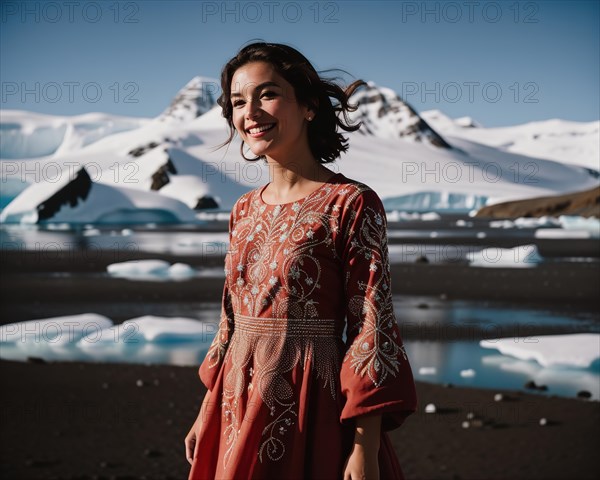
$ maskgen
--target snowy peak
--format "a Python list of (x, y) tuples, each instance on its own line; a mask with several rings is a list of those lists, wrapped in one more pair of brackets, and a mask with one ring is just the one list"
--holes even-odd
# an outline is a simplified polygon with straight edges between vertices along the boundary
[(460, 126), (464, 128), (482, 128), (482, 125), (477, 122), (469, 116), (464, 116), (466, 117), (461, 117), (456, 119), (455, 122), (458, 126)]
[(183, 87), (177, 94), (167, 109), (156, 118), (160, 121), (171, 122), (171, 121), (182, 122), (186, 122), (191, 121), (207, 112), (216, 105), (216, 101), (219, 95), (219, 82), (215, 79), (207, 77), (196, 76)]
[(441, 136), (429, 126), (409, 104), (405, 102), (391, 89), (377, 86), (370, 80), (365, 87), (361, 88), (352, 95), (350, 102), (358, 105), (358, 109), (350, 114), (353, 122), (361, 121), (363, 123), (359, 132), (368, 135), (384, 138), (400, 138), (430, 144), (440, 148), (453, 148)]
[(469, 117), (454, 119), (450, 118), (438, 110), (429, 110), (421, 113), (422, 117), (437, 130), (456, 145), (455, 137), (482, 144), (513, 153), (544, 159), (549, 159), (569, 164), (582, 166), (588, 169), (592, 174), (597, 176), (600, 169), (600, 121), (584, 122), (578, 122), (555, 119), (531, 122), (513, 126), (484, 128)]

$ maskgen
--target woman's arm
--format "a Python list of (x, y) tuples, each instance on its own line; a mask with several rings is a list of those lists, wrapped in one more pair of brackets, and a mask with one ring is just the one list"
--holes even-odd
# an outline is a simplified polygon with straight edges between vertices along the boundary
[(381, 415), (364, 415), (356, 418), (354, 441), (353, 447), (349, 457), (346, 463), (344, 474), (344, 480), (379, 480), (379, 475), (378, 454), (380, 445), (381, 425)]

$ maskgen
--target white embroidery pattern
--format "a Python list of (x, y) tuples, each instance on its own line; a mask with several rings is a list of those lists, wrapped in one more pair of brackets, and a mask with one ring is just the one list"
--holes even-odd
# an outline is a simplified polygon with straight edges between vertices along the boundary
[[(369, 261), (368, 272), (357, 272), (361, 278), (369, 278), (369, 283), (362, 280), (358, 281), (358, 293), (348, 299), (349, 327), (349, 335), (356, 335), (343, 361), (348, 361), (355, 372), (362, 377), (366, 374), (377, 387), (381, 386), (390, 374), (395, 377), (400, 368), (399, 355), (407, 360), (405, 349), (401, 342), (398, 328), (393, 309), (387, 241), (385, 213), (368, 206), (361, 211), (361, 217), (357, 231), (351, 232), (352, 236), (350, 257), (360, 256)], [(346, 286), (350, 280), (350, 272), (347, 272)]]
[[(225, 359), (229, 365), (223, 380), (222, 414), (226, 426), (223, 433), (227, 447), (223, 461), (225, 469), (237, 443), (252, 395), (258, 395), (266, 407), (272, 420), (263, 428), (258, 454), (260, 461), (279, 461), (285, 456), (286, 434), (296, 421), (298, 405), (290, 375), (297, 365), (312, 366), (323, 388), (329, 387), (332, 398), (336, 398), (342, 361), (348, 361), (357, 375), (369, 377), (375, 386), (380, 386), (390, 374), (394, 376), (399, 369), (399, 353), (406, 359), (393, 313), (387, 250), (384, 214), (367, 207), (357, 232), (350, 231), (353, 253), (369, 260), (367, 271), (357, 272), (362, 279), (355, 286), (360, 292), (347, 299), (348, 335), (356, 338), (341, 361), (344, 349), (341, 331), (336, 331), (336, 319), (321, 319), (314, 293), (321, 288), (322, 268), (319, 258), (312, 254), (318, 249), (330, 253), (333, 259), (342, 260), (338, 250), (341, 241), (333, 241), (342, 228), (339, 221), (343, 214), (353, 216), (348, 205), (369, 187), (355, 183), (348, 193), (348, 185), (331, 195), (335, 187), (327, 185), (302, 201), (275, 207), (260, 204), (258, 189), (243, 195), (238, 202), (244, 208), (233, 222), (230, 247), (225, 260), (226, 282), (220, 328), (207, 354), (209, 368), (215, 368)], [(270, 319), (263, 316), (265, 307), (271, 308)], [(343, 197), (343, 204), (331, 204), (334, 199)], [(376, 280), (366, 283), (369, 276)]]

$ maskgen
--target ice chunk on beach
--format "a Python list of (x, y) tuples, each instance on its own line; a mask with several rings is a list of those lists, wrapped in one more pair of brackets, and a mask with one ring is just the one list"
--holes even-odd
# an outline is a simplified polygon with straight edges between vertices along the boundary
[(85, 336), (96, 334), (101, 330), (111, 327), (113, 323), (111, 319), (94, 313), (87, 313), (83, 314), (40, 319), (8, 324), (0, 327), (0, 343), (16, 343), (29, 345), (42, 344), (53, 346), (62, 346), (73, 343)]
[(196, 276), (199, 273), (189, 265), (182, 263), (176, 263), (171, 265), (166, 261), (155, 259), (149, 259), (147, 260), (137, 260), (118, 263), (108, 265), (107, 270), (110, 275), (121, 278), (125, 278), (135, 280), (155, 280), (184, 279)]
[(524, 268), (531, 267), (540, 262), (544, 259), (538, 254), (537, 246), (533, 244), (523, 245), (508, 249), (495, 247), (485, 248), (478, 252), (469, 252), (466, 256), (470, 262), (470, 266), (481, 267), (514, 268)]
[(560, 228), (546, 228), (542, 229), (535, 230), (535, 238), (544, 239), (588, 239), (592, 237), (592, 235), (590, 232), (583, 230), (571, 230)]
[(435, 375), (437, 372), (437, 368), (435, 367), (420, 367), (418, 372), (420, 376), (421, 375)]
[(584, 333), (556, 335), (539, 335), (531, 337), (520, 337), (480, 340), (480, 346), (484, 348), (496, 349), (502, 353), (523, 360), (534, 360), (544, 367), (563, 366), (569, 366), (581, 368), (589, 368), (593, 362), (600, 358), (600, 334)]
[(548, 227), (559, 226), (560, 224), (556, 218), (548, 216), (542, 216), (540, 217), (519, 217), (514, 220), (515, 226), (521, 228), (531, 228)]
[(560, 215), (558, 220), (563, 229), (579, 231), (588, 231), (593, 238), (600, 238), (600, 219), (593, 217), (585, 218), (585, 217), (569, 215)]
[(147, 277), (162, 276), (166, 276), (170, 265), (167, 261), (151, 259), (152, 260), (137, 260), (118, 263), (108, 265), (107, 268), (108, 273), (114, 276), (129, 278)]
[(128, 320), (119, 325), (114, 326), (80, 339), (76, 346), (84, 348), (92, 348), (96, 346), (105, 346), (110, 343), (123, 345), (129, 343), (133, 344), (147, 342), (163, 343), (184, 341), (205, 342), (211, 342), (217, 330), (217, 324), (204, 322), (198, 320), (182, 317), (163, 317), (148, 315)]
[(182, 263), (175, 263), (168, 268), (168, 273), (170, 277), (175, 278), (190, 278), (195, 276), (197, 272), (190, 265)]

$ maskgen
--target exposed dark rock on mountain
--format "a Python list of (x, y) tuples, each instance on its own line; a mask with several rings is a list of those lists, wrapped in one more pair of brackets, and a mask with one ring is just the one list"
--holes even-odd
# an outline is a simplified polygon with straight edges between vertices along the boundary
[(170, 179), (168, 173), (177, 174), (177, 171), (171, 159), (169, 158), (166, 164), (162, 166), (152, 175), (152, 179), (151, 190), (160, 190), (164, 186), (169, 183)]
[(358, 105), (358, 109), (350, 115), (354, 121), (362, 121), (363, 125), (359, 131), (365, 134), (388, 138), (400, 137), (422, 142), (427, 142), (439, 148), (454, 148), (427, 123), (409, 104), (405, 102), (392, 90), (378, 87), (372, 82), (368, 82), (367, 86), (360, 89), (352, 95), (350, 102)]
[(204, 195), (198, 199), (198, 201), (194, 208), (194, 210), (199, 210), (219, 208), (219, 205), (214, 198), (208, 195)]
[(87, 198), (92, 186), (92, 180), (84, 167), (82, 167), (71, 181), (50, 197), (36, 207), (38, 215), (37, 223), (51, 218), (64, 206), (69, 205), (71, 208), (77, 206), (80, 201), (84, 201)]
[(220, 85), (217, 80), (205, 77), (197, 76), (185, 85), (177, 94), (169, 106), (158, 118), (159, 121), (190, 121), (205, 113), (215, 106), (219, 91)]

